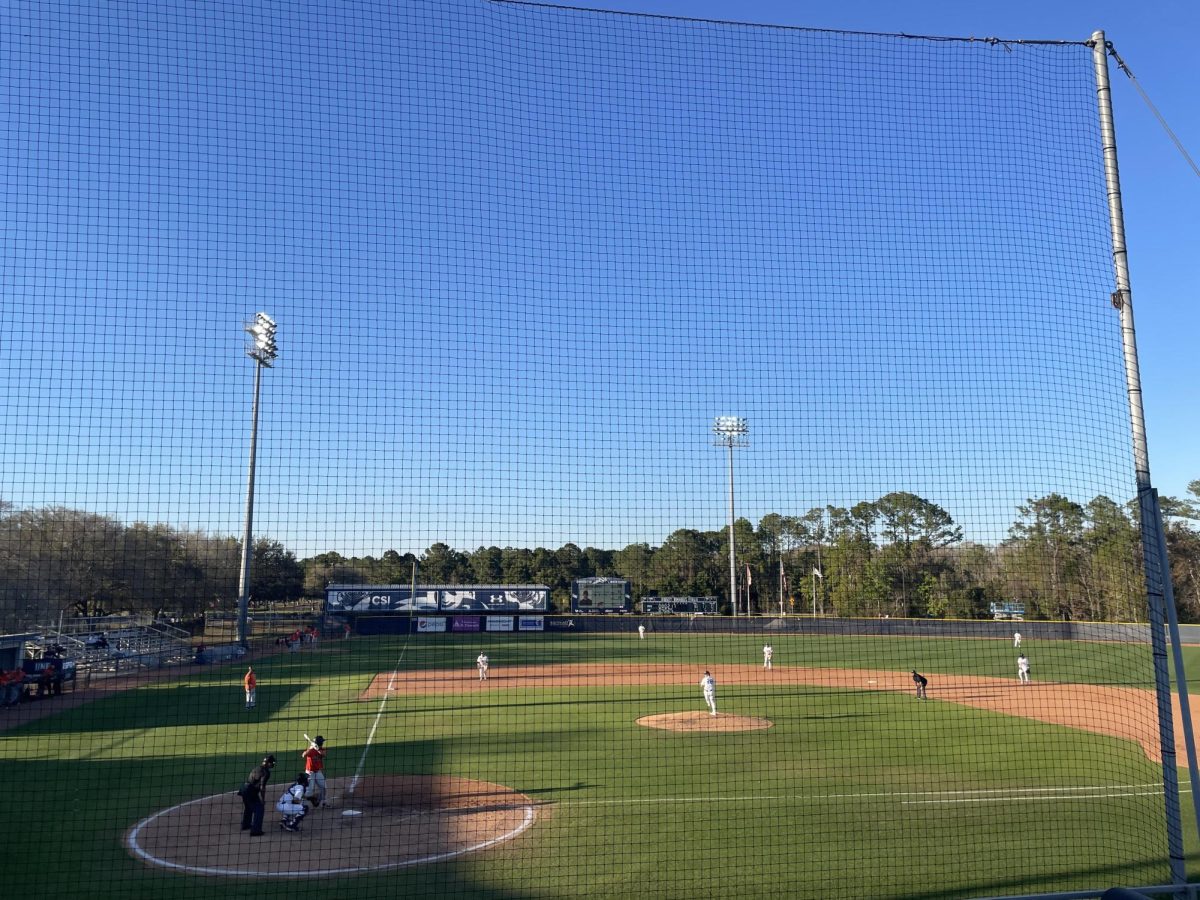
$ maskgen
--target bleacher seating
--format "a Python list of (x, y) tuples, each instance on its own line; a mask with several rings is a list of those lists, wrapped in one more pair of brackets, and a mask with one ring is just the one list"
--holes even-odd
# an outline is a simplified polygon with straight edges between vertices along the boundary
[[(76, 660), (78, 671), (88, 676), (123, 674), (141, 668), (154, 668), (190, 662), (195, 658), (189, 635), (180, 629), (148, 618), (122, 617), (109, 617), (102, 619), (82, 619), (41, 628), (42, 639), (33, 646), (40, 645), (43, 649), (57, 646), (62, 648), (62, 655)], [(103, 634), (103, 645), (99, 645), (89, 637)]]

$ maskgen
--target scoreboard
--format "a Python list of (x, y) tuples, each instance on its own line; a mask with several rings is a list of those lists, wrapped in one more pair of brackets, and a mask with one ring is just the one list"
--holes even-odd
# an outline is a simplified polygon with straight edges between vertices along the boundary
[(699, 614), (716, 614), (718, 610), (718, 602), (716, 597), (669, 597), (645, 598), (641, 601), (642, 611), (647, 614), (680, 614), (684, 613)]
[(630, 610), (632, 597), (631, 582), (625, 579), (604, 577), (576, 579), (572, 584), (571, 595), (571, 608), (573, 612), (624, 612)]

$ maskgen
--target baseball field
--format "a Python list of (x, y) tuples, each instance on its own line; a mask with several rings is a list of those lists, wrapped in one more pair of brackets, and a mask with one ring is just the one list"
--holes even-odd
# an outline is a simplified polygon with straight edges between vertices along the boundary
[[(256, 660), (257, 705), (245, 709), (240, 681), (246, 664), (187, 668), (0, 731), (0, 750), (11, 818), (5, 841), (4, 895), (16, 897), (575, 897), (989, 897), (1169, 881), (1150, 653), (1144, 644), (1030, 640), (1033, 684), (1018, 683), (1011, 640), (977, 638), (779, 635), (770, 670), (763, 668), (761, 635), (630, 634), (448, 634), (355, 638)], [(306, 734), (325, 736), (331, 805), (308, 814), (298, 835), (280, 830), (272, 804), (300, 769)], [(265, 753), (279, 758), (268, 793), (267, 834), (253, 841), (240, 831), (241, 802), (233, 793)], [(708, 714), (698, 683), (706, 669), (716, 677), (718, 716)], [(1185, 839), (1192, 865), (1197, 844), (1183, 772)], [(928, 677), (928, 700), (916, 699), (912, 669)], [(481, 682), (474, 662), (480, 651), (489, 655), (488, 679)]]

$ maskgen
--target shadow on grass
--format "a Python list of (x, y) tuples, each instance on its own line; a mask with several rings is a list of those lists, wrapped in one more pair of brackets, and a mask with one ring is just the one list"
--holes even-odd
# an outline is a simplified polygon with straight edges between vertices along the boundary
[[(948, 889), (906, 892), (882, 893), (877, 895), (878, 900), (962, 900), (967, 897), (976, 900), (1069, 891), (1077, 892), (1095, 889), (1098, 895), (1112, 887), (1135, 887), (1169, 883), (1166, 859), (1159, 861), (1146, 861), (1144, 865), (1146, 880), (1137, 885), (1129, 884), (1130, 863), (1070, 868), (1063, 868), (1056, 872), (1040, 874), (1036, 879), (1017, 876), (992, 881), (961, 885)], [(1192, 868), (1200, 860), (1200, 855), (1194, 854), (1187, 858)]]
[(28, 722), (7, 732), (13, 736), (60, 735), (135, 729), (198, 726), (250, 726), (261, 723), (277, 715), (304, 689), (303, 685), (268, 685), (258, 689), (256, 707), (246, 710), (241, 686), (205, 686), (183, 683), (140, 688), (100, 697), (93, 701), (55, 715)]

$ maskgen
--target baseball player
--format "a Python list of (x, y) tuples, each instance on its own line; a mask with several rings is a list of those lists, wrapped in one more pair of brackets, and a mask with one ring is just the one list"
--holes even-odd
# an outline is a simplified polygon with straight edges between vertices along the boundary
[(1022, 634), (1018, 631), (1013, 633), (1013, 644), (1014, 648), (1020, 648), (1022, 641)]
[(326, 779), (324, 768), (326, 753), (324, 746), (326, 740), (319, 734), (310, 742), (310, 746), (302, 755), (305, 767), (305, 772), (308, 776), (308, 789), (305, 795), (315, 809), (326, 805)]
[(306, 815), (306, 808), (303, 803), (309, 780), (307, 773), (301, 772), (296, 776), (296, 780), (281, 796), (276, 805), (276, 809), (283, 817), (279, 827), (292, 832), (300, 832), (300, 823)]
[(263, 835), (262, 825), (265, 812), (265, 793), (276, 759), (274, 755), (266, 755), (258, 766), (251, 770), (238, 793), (244, 803), (241, 831), (250, 831), (250, 837), (258, 837)]
[(707, 706), (710, 711), (711, 716), (715, 717), (718, 715), (715, 696), (716, 685), (715, 680), (710, 671), (706, 670), (702, 678), (699, 683), (702, 690), (704, 699)]
[(639, 638), (642, 640), (644, 640), (646, 629), (644, 624), (639, 624), (638, 628)]
[(763, 668), (768, 670), (772, 669), (773, 648), (769, 643), (763, 646)]
[(916, 697), (923, 700), (927, 699), (926, 690), (928, 682), (927, 678), (916, 671), (912, 669), (912, 677), (916, 690)]
[(1017, 664), (1019, 680), (1023, 684), (1028, 684), (1031, 682), (1030, 675), (1030, 666), (1027, 658), (1023, 653), (1018, 657)]
[(478, 669), (480, 681), (488, 679), (488, 674), (489, 661), (487, 655), (481, 652), (475, 661)]
[(257, 679), (252, 667), (249, 667), (243, 679), (245, 694), (245, 708), (250, 709), (255, 706)]

